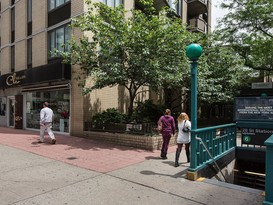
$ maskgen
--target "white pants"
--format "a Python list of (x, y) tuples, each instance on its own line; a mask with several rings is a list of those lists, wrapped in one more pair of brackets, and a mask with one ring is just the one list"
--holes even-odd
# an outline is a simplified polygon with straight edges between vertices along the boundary
[(51, 128), (52, 128), (52, 123), (47, 123), (45, 124), (40, 126), (40, 141), (42, 141), (43, 143), (44, 139), (45, 132), (46, 130), (48, 134), (51, 139), (51, 140), (55, 139), (54, 133), (53, 132)]

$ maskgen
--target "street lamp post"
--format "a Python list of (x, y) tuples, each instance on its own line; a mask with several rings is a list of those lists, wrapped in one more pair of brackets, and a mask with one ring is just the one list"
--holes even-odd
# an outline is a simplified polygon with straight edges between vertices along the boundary
[(197, 66), (198, 62), (197, 62), (202, 53), (203, 50), (201, 46), (198, 44), (193, 43), (186, 47), (186, 54), (189, 59), (191, 62), (191, 120), (192, 124), (191, 129), (193, 130), (197, 129), (197, 84), (198, 86), (197, 79)]

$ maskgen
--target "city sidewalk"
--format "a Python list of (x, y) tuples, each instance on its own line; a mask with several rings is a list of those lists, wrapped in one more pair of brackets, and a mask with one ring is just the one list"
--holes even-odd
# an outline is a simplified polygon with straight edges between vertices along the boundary
[(244, 204), (248, 205), (261, 204), (264, 198), (261, 191), (223, 183), (217, 183), (207, 180), (200, 182), (190, 181), (184, 178), (189, 165), (186, 161), (184, 149), (181, 154), (180, 165), (177, 169), (173, 166), (175, 147), (170, 147), (167, 161), (159, 158), (160, 152), (156, 151), (152, 152), (138, 149), (114, 145), (92, 140), (65, 135), (56, 134), (57, 144), (53, 145), (49, 143), (37, 144), (39, 132), (35, 131), (13, 129), (0, 127), (0, 197), (1, 205), (12, 204), (35, 204), (39, 205), (48, 204), (60, 205), (65, 204), (69, 205), (110, 204), (116, 204), (120, 205), (127, 204), (183, 204), (189, 205), (208, 204)]

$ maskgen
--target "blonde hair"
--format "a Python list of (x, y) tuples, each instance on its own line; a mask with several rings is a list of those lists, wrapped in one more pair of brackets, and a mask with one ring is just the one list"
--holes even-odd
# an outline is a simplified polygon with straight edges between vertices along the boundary
[(177, 120), (179, 124), (180, 123), (184, 120), (189, 120), (189, 116), (184, 112), (183, 112), (178, 116)]

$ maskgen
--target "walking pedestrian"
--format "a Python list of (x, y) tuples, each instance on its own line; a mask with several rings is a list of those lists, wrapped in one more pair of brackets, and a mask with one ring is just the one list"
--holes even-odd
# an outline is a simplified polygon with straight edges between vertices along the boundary
[(166, 109), (164, 115), (159, 118), (158, 122), (158, 126), (161, 126), (161, 132), (163, 140), (163, 142), (161, 150), (161, 158), (163, 159), (167, 159), (167, 153), (170, 139), (175, 133), (175, 123), (174, 119), (171, 115), (171, 111), (170, 109)]
[(53, 111), (47, 106), (49, 106), (48, 102), (44, 102), (43, 105), (43, 107), (40, 112), (40, 141), (39, 139), (38, 143), (42, 143), (44, 142), (44, 138), (45, 132), (46, 130), (48, 134), (51, 139), (52, 144), (55, 144), (56, 142), (56, 140), (54, 134), (52, 130), (52, 123), (54, 115)]
[(177, 122), (178, 120), (178, 129), (177, 146), (175, 158), (175, 167), (178, 167), (179, 165), (179, 157), (182, 150), (183, 144), (185, 144), (185, 148), (188, 164), (190, 161), (190, 142), (191, 138), (190, 137), (191, 123), (188, 116), (185, 112), (182, 112), (178, 117)]

